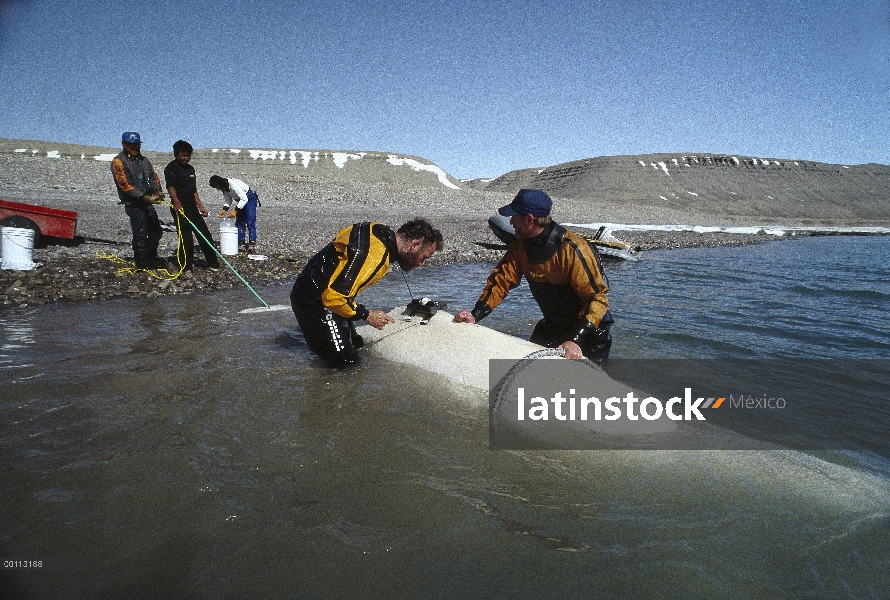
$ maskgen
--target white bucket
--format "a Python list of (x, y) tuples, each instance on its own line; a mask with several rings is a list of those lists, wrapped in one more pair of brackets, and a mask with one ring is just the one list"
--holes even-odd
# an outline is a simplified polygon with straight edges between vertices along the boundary
[(230, 256), (238, 254), (238, 231), (237, 227), (231, 224), (229, 219), (223, 219), (220, 223), (220, 248), (221, 254)]
[(32, 259), (32, 254), (34, 243), (34, 231), (28, 228), (4, 227), (2, 229), (2, 269), (7, 270), (34, 270), (35, 264)]

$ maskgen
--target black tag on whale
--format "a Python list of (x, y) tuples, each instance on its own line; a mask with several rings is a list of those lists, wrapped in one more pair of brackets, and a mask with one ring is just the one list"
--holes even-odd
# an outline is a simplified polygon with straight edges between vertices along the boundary
[(427, 298), (421, 299), (412, 299), (406, 308), (410, 317), (421, 316), (424, 322), (428, 321), (439, 309), (445, 309), (446, 304), (431, 300)]

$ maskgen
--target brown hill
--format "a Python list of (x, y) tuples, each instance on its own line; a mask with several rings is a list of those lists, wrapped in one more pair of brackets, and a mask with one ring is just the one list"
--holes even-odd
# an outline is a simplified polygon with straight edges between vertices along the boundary
[[(197, 148), (193, 155), (192, 163), (202, 172), (212, 172), (250, 179), (269, 176), (289, 178), (308, 177), (349, 181), (388, 182), (400, 184), (460, 189), (459, 183), (438, 166), (420, 157), (396, 153), (346, 150), (282, 150), (243, 148)], [(120, 147), (102, 147), (29, 140), (0, 139), (0, 156), (19, 159), (40, 158), (73, 159), (91, 164), (107, 162), (120, 151)], [(172, 159), (172, 152), (160, 152), (144, 151), (155, 166), (161, 168)]]
[[(260, 192), (262, 200), (291, 207), (319, 205), (346, 210), (374, 207), (462, 216), (487, 214), (521, 187), (541, 188), (557, 199), (556, 217), (564, 221), (672, 224), (734, 224), (835, 225), (890, 224), (890, 165), (835, 165), (808, 161), (707, 154), (657, 154), (590, 158), (547, 167), (512, 171), (492, 180), (458, 181), (430, 161), (417, 157), (384, 152), (315, 150), (273, 150), (240, 148), (196, 149), (192, 162), (199, 171), (199, 190), (204, 198), (215, 199), (217, 194), (205, 185), (210, 174), (242, 178)], [(0, 139), (0, 197), (16, 200), (32, 199), (81, 210), (94, 201), (114, 201), (116, 196), (109, 172), (109, 161), (120, 149), (26, 140)], [(169, 153), (145, 152), (159, 170), (173, 158)]]
[(647, 206), (658, 212), (679, 210), (730, 217), (755, 215), (767, 219), (785, 218), (853, 221), (890, 220), (890, 166), (878, 164), (854, 165), (836, 165), (807, 161), (704, 154), (650, 154), (646, 155), (601, 157), (575, 161), (544, 168), (511, 171), (487, 184), (486, 190), (512, 193), (523, 187), (542, 189), (554, 196), (587, 203), (630, 203), (641, 207)]

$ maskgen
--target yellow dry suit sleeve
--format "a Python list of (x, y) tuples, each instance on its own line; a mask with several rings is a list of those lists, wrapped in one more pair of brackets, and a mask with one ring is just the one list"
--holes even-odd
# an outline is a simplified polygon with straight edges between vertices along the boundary
[(365, 288), (379, 281), (388, 271), (390, 260), (390, 252), (384, 243), (372, 233), (373, 223), (361, 223), (347, 228), (339, 232), (333, 243), (338, 257), (338, 264), (330, 279), (328, 286), (321, 292), (321, 299), (324, 306), (342, 317), (349, 319), (366, 319), (369, 311), (362, 305), (356, 303), (356, 297)]
[(492, 271), (478, 300), (471, 312), (477, 322), (492, 312), (512, 290), (520, 284), (522, 277), (520, 266), (514, 245), (522, 242), (514, 242), (508, 251)]

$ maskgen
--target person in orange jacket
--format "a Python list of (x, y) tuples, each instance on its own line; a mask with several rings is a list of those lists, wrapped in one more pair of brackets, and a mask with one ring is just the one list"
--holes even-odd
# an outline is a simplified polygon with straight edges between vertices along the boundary
[(141, 154), (141, 138), (138, 132), (123, 132), (122, 137), (122, 152), (113, 158), (111, 168), (120, 202), (124, 207), (131, 224), (134, 260), (137, 267), (150, 269), (161, 268), (167, 266), (167, 260), (158, 257), (157, 251), (163, 232), (159, 218), (153, 205), (164, 199), (160, 181), (150, 161)]
[(499, 209), (499, 214), (508, 218), (515, 231), (515, 239), (509, 243), (508, 251), (492, 271), (474, 309), (458, 311), (454, 320), (458, 322), (475, 323), (491, 313), (525, 277), (531, 291), (543, 314), (529, 340), (546, 347), (564, 349), (566, 358), (577, 359), (585, 357), (601, 365), (607, 359), (612, 342), (610, 328), (613, 322), (607, 298), (608, 284), (604, 276), (599, 255), (595, 247), (582, 237), (565, 229), (550, 217), (553, 200), (542, 190), (521, 189), (511, 203)]

